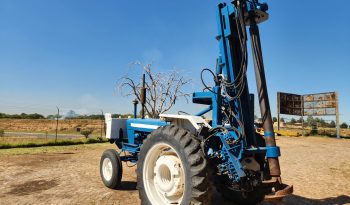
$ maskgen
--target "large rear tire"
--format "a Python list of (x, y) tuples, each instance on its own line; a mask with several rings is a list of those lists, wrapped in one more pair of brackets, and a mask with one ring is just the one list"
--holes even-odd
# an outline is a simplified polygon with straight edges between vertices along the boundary
[(201, 205), (210, 204), (211, 189), (210, 182), (208, 178), (207, 160), (206, 160), (200, 145), (200, 141), (192, 134), (186, 130), (173, 125), (157, 128), (145, 139), (141, 149), (137, 166), (137, 185), (139, 192), (139, 196), (143, 205), (179, 204), (184, 205), (192, 204), (197, 205)]

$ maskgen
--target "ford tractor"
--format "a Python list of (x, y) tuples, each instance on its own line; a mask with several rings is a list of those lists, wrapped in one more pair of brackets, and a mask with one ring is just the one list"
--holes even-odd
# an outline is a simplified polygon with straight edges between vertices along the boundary
[[(100, 162), (100, 175), (106, 187), (118, 189), (121, 185), (122, 173), (122, 162), (136, 165), (137, 187), (142, 204), (149, 205), (177, 204), (181, 205), (196, 204), (217, 204), (213, 200), (213, 195), (220, 194), (234, 204), (256, 204), (265, 199), (277, 200), (293, 192), (293, 187), (282, 183), (279, 160), (280, 149), (276, 144), (268, 96), (258, 25), (268, 19), (268, 5), (257, 0), (236, 0), (229, 3), (219, 3), (216, 9), (217, 29), (217, 37), (220, 52), (216, 61), (216, 70), (203, 69), (201, 73), (208, 72), (213, 76), (214, 82), (210, 87), (204, 83), (204, 90), (200, 92), (194, 92), (192, 96), (192, 102), (201, 105), (206, 105), (205, 109), (194, 115), (182, 114), (160, 114), (158, 119), (145, 119), (145, 100), (147, 91), (144, 85), (141, 89), (141, 116), (137, 119), (137, 103), (134, 107), (134, 118), (124, 119), (111, 118), (111, 114), (105, 114), (106, 126), (106, 137), (120, 149), (107, 149), (102, 155)], [(262, 121), (263, 135), (256, 132), (254, 125), (254, 95), (249, 93), (247, 78), (248, 52), (247, 43), (250, 37), (251, 51), (254, 67), (259, 105)]]

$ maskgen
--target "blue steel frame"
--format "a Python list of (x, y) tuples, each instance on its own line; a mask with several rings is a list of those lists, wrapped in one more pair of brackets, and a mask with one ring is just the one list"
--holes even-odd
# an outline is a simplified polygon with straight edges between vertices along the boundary
[[(231, 40), (233, 35), (236, 30), (232, 30), (231, 27), (235, 22), (231, 22), (235, 13), (235, 6), (231, 3), (228, 4), (219, 4), (217, 11), (218, 37), (217, 38), (219, 41), (220, 55), (218, 59), (219, 65), (215, 75), (218, 77), (222, 75), (228, 83), (235, 81), (235, 74), (239, 68), (234, 62), (233, 55), (234, 50), (231, 50), (231, 47), (235, 46)], [(245, 154), (264, 153), (267, 158), (276, 158), (280, 156), (280, 152), (279, 147), (261, 147), (247, 148), (247, 140), (237, 145), (233, 146), (227, 144), (227, 140), (231, 139), (236, 140), (238, 137), (236, 132), (230, 131), (226, 134), (219, 134), (222, 145), (222, 149), (219, 154), (226, 163), (221, 164), (219, 167), (219, 171), (223, 172), (228, 171), (230, 178), (238, 182), (240, 178), (246, 176), (240, 163), (240, 161)], [(210, 105), (208, 108), (198, 113), (197, 116), (200, 116), (212, 110), (212, 127), (227, 126), (222, 124), (223, 120), (223, 115), (221, 109), (222, 105), (229, 104), (234, 105), (236, 111), (237, 111), (236, 115), (239, 120), (243, 121), (243, 117), (244, 113), (240, 113), (242, 103), (248, 104), (250, 103), (248, 99), (243, 97), (234, 100), (222, 97), (220, 82), (211, 91), (203, 92), (197, 92), (193, 93), (193, 103)], [(267, 4), (260, 4), (256, 1), (245, 1), (245, 7), (247, 13), (252, 10), (264, 13), (267, 9)], [(254, 130), (254, 123), (244, 123), (245, 128), (240, 127), (237, 123), (238, 130)], [(250, 142), (256, 142), (255, 136), (255, 132), (246, 133), (245, 138), (250, 138)], [(246, 87), (243, 96), (249, 96), (249, 92), (248, 87)], [(265, 137), (268, 137), (269, 133), (265, 133)], [(242, 112), (248, 112), (246, 109)], [(209, 156), (213, 158), (218, 156)]]

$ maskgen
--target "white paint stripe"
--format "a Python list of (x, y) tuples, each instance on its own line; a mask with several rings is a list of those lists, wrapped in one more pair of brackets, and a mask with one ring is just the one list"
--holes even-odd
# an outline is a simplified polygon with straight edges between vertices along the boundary
[(132, 126), (130, 127), (140, 128), (155, 129), (156, 129), (160, 126), (155, 125), (141, 124), (133, 123), (129, 124)]

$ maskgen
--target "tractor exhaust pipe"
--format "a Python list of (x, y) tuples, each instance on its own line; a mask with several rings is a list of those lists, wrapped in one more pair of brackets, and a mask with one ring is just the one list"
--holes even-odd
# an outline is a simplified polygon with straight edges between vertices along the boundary
[(141, 110), (141, 118), (144, 119), (145, 117), (145, 111), (146, 95), (145, 79), (145, 74), (143, 74), (142, 81), (142, 86), (140, 95), (141, 107), (142, 105)]

